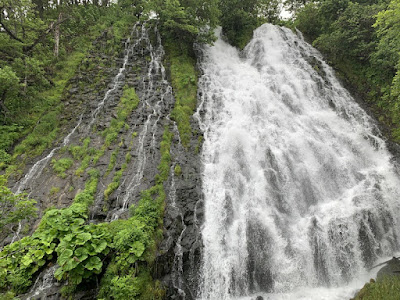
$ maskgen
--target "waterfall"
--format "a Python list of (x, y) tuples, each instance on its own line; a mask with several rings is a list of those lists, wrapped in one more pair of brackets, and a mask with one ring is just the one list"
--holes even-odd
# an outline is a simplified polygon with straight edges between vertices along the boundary
[[(266, 299), (342, 299), (351, 297), (369, 275), (367, 269), (378, 260), (396, 253), (399, 249), (399, 217), (400, 181), (385, 145), (374, 122), (359, 106), (338, 81), (319, 53), (301, 38), (288, 29), (266, 24), (256, 30), (252, 40), (242, 54), (219, 38), (214, 46), (204, 48), (201, 68), (204, 75), (200, 78), (201, 110), (197, 115), (205, 136), (202, 152), (203, 168), (203, 190), (205, 202), (205, 219), (202, 231), (204, 250), (200, 299), (255, 299), (260, 296)], [(349, 284), (358, 279), (357, 286)]]
[(156, 46), (153, 45), (149, 35), (149, 31), (146, 26), (142, 26), (141, 34), (136, 44), (140, 47), (144, 47), (150, 58), (147, 68), (147, 74), (142, 79), (143, 94), (141, 97), (142, 109), (147, 115), (143, 125), (139, 132), (136, 153), (135, 151), (136, 162), (133, 168), (134, 174), (128, 178), (127, 176), (118, 188), (118, 192), (124, 191), (121, 199), (118, 199), (118, 207), (109, 213), (108, 219), (115, 220), (119, 218), (122, 214), (126, 212), (129, 206), (133, 201), (134, 195), (139, 192), (143, 183), (143, 178), (148, 159), (152, 160), (156, 151), (156, 134), (160, 126), (159, 122), (165, 109), (171, 104), (172, 88), (167, 80), (165, 69), (162, 62), (165, 54), (162, 44), (160, 35), (156, 27), (154, 33), (156, 37)]

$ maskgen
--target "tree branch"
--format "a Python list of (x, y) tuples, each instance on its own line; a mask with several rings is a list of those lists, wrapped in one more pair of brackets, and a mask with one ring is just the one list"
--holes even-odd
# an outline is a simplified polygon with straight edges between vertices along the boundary
[(3, 12), (4, 8), (5, 7), (1, 7), (0, 10), (1, 11), (0, 16), (0, 24), (7, 34), (13, 39), (18, 41), (22, 43), (24, 43), (21, 39), (16, 36), (11, 30), (7, 28), (3, 22), (2, 17)]
[(59, 20), (56, 22), (51, 22), (48, 28), (40, 33), (38, 37), (31, 45), (23, 47), (24, 54), (25, 53), (27, 53), (33, 50), (34, 47), (43, 39), (53, 30), (53, 28), (63, 23), (69, 19), (70, 18), (67, 18)]

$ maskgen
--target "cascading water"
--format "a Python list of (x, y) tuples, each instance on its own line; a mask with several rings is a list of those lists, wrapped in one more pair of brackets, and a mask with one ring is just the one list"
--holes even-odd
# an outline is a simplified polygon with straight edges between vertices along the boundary
[(203, 189), (205, 201), (205, 220), (203, 232), (204, 251), (200, 299), (254, 299), (260, 295), (268, 299), (342, 299), (352, 297), (355, 289), (348, 282), (362, 278), (358, 284), (359, 289), (368, 275), (366, 269), (380, 258), (393, 255), (399, 248), (398, 231), (399, 217), (400, 181), (390, 161), (391, 157), (370, 118), (355, 102), (335, 78), (332, 70), (323, 61), (320, 54), (290, 30), (267, 24), (256, 29), (254, 37), (241, 56), (238, 51), (220, 39), (211, 47), (204, 48), (200, 86), (204, 112), (200, 119), (205, 138), (202, 154), (203, 164)]
[[(32, 184), (35, 180), (35, 179), (39, 177), (46, 166), (55, 153), (63, 147), (67, 146), (70, 142), (71, 138), (77, 130), (82, 124), (84, 116), (82, 113), (76, 125), (63, 140), (62, 146), (57, 146), (51, 150), (49, 154), (45, 157), (36, 162), (29, 170), (22, 180), (16, 184), (14, 189), (16, 193), (20, 193), (26, 189), (28, 185)], [(130, 43), (130, 38), (125, 43), (125, 47), (124, 54), (123, 63), (117, 74), (113, 79), (112, 86), (108, 89), (103, 98), (97, 105), (95, 109), (91, 113), (91, 115), (89, 123), (86, 127), (86, 131), (88, 131), (96, 120), (99, 113), (104, 106), (107, 101), (112, 95), (118, 89), (122, 88), (124, 81), (124, 76), (123, 76), (127, 66), (129, 57), (132, 51), (135, 46)], [(138, 22), (133, 28), (132, 35), (137, 30)]]
[(143, 176), (149, 154), (148, 155), (147, 143), (150, 138), (150, 152), (155, 153), (155, 149), (156, 141), (155, 137), (159, 122), (162, 115), (161, 110), (166, 107), (166, 103), (165, 99), (172, 96), (172, 89), (166, 78), (166, 73), (162, 62), (165, 53), (163, 48), (158, 30), (155, 27), (155, 32), (157, 39), (157, 43), (155, 47), (151, 44), (148, 29), (143, 25), (140, 40), (140, 46), (145, 48), (148, 52), (150, 56), (150, 61), (148, 65), (147, 75), (142, 80), (143, 89), (142, 104), (144, 109), (149, 112), (141, 130), (138, 136), (138, 144), (135, 155), (136, 161), (134, 168), (135, 174), (129, 178), (125, 179), (118, 189), (118, 191), (124, 191), (123, 199), (118, 199), (120, 205), (117, 209), (110, 212), (109, 217), (113, 220), (118, 219), (120, 215), (127, 211), (129, 204), (132, 203), (132, 195), (139, 192), (139, 188), (142, 183)]
[(76, 126), (72, 129), (70, 133), (65, 137), (61, 146), (58, 146), (52, 149), (50, 153), (45, 157), (36, 162), (30, 169), (28, 172), (20, 182), (16, 185), (15, 190), (17, 194), (19, 194), (25, 189), (27, 184), (31, 182), (40, 175), (50, 160), (58, 150), (65, 146), (69, 144), (71, 136), (73, 135), (82, 122), (83, 115), (81, 115), (78, 121)]

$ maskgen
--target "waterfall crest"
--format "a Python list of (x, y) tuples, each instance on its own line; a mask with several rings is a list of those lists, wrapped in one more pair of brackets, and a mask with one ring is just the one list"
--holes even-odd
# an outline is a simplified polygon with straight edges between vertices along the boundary
[(323, 299), (324, 292), (329, 293), (329, 300), (352, 296), (348, 282), (361, 277), (373, 263), (381, 258), (393, 255), (399, 248), (398, 238), (400, 181), (385, 145), (374, 122), (358, 105), (336, 79), (332, 70), (323, 60), (320, 54), (301, 38), (288, 29), (266, 24), (256, 30), (253, 38), (242, 54), (219, 38), (215, 45), (204, 49), (201, 67), (203, 75), (200, 81), (201, 108), (200, 121), (205, 137), (202, 153), (203, 165), (203, 190), (205, 201), (205, 221), (202, 233), (204, 244), (202, 282), (199, 299), (254, 299), (259, 295), (269, 295), (270, 299)]

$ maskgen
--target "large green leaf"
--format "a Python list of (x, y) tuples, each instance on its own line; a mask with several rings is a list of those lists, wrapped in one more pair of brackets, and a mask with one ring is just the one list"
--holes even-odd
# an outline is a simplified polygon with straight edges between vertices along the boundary
[(145, 251), (145, 247), (144, 244), (138, 241), (134, 242), (130, 250), (131, 253), (135, 254), (138, 258), (142, 256), (143, 252)]
[(96, 256), (94, 256), (90, 258), (85, 265), (85, 268), (89, 270), (98, 269), (96, 270), (101, 270), (103, 264), (100, 258)]
[(87, 241), (91, 239), (91, 237), (92, 237), (90, 233), (82, 232), (83, 233), (79, 233), (76, 237), (77, 241), (76, 242), (77, 245), (82, 245), (86, 243)]
[(100, 240), (93, 243), (93, 246), (96, 252), (99, 253), (103, 252), (106, 248), (107, 246), (107, 242), (104, 240)]
[(71, 257), (73, 258), (68, 259), (66, 263), (63, 265), (63, 269), (66, 271), (70, 271), (77, 267), (78, 266), (80, 262), (76, 257)]
[(54, 274), (54, 276), (57, 280), (61, 280), (63, 276), (64, 272), (63, 268), (59, 267), (59, 269), (58, 267)]
[(70, 249), (65, 249), (58, 258), (57, 262), (58, 262), (60, 266), (64, 266), (67, 261), (72, 257), (73, 253), (74, 252)]
[(81, 262), (85, 260), (88, 256), (88, 252), (86, 248), (82, 247), (78, 248), (74, 251), (74, 253), (75, 257)]

